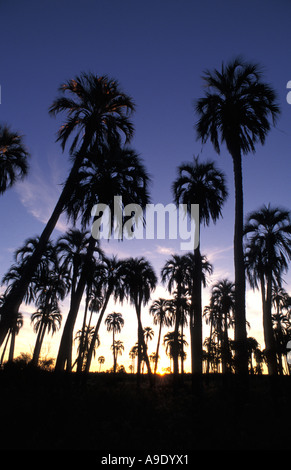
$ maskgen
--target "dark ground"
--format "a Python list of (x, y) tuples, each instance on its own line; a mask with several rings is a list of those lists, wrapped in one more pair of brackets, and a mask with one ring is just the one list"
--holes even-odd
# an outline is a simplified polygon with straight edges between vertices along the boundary
[(85, 385), (78, 383), (76, 375), (60, 375), (50, 372), (17, 369), (0, 371), (0, 402), (1, 450), (87, 450), (115, 452), (127, 450), (133, 451), (180, 452), (203, 450), (291, 450), (291, 377), (280, 377), (277, 383), (272, 386), (267, 376), (256, 376), (250, 377), (248, 398), (240, 401), (234, 376), (230, 377), (228, 383), (224, 383), (221, 376), (210, 376), (209, 380), (203, 378), (203, 396), (198, 398), (192, 395), (191, 376), (185, 376), (184, 382), (174, 394), (171, 376), (160, 377), (152, 391), (148, 385), (147, 378), (143, 377), (141, 388), (137, 390), (135, 377), (127, 374), (90, 374)]

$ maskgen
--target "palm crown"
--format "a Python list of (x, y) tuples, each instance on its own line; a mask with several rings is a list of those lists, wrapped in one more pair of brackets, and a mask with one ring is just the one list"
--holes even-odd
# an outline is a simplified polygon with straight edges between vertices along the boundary
[(236, 58), (226, 66), (222, 64), (221, 71), (216, 69), (212, 72), (207, 70), (203, 77), (208, 90), (205, 97), (199, 99), (196, 103), (196, 110), (200, 118), (196, 126), (198, 135), (204, 143), (209, 137), (217, 153), (220, 153), (220, 144), (225, 142), (231, 155), (237, 148), (244, 153), (255, 152), (255, 145), (258, 141), (263, 144), (270, 127), (269, 116), (275, 121), (280, 109), (276, 103), (276, 94), (270, 86), (261, 82), (261, 73), (258, 65), (246, 63), (240, 58)]
[(69, 97), (63, 96), (56, 98), (49, 109), (50, 115), (55, 115), (60, 112), (66, 112), (67, 116), (67, 120), (60, 128), (57, 134), (57, 141), (60, 141), (63, 150), (72, 132), (77, 131), (70, 148), (71, 153), (77, 150), (79, 141), (82, 141), (82, 149), (88, 149), (90, 144), (99, 146), (111, 141), (120, 142), (122, 134), (124, 135), (126, 143), (130, 140), (134, 131), (133, 126), (128, 117), (134, 109), (134, 104), (132, 99), (127, 95), (121, 91), (117, 81), (110, 79), (106, 76), (97, 76), (91, 73), (82, 73), (73, 79), (67, 81), (60, 86), (59, 91), (64, 94), (68, 94)]

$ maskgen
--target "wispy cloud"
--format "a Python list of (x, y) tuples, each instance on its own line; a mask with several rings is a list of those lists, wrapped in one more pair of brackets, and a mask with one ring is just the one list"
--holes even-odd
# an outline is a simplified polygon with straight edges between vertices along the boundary
[[(45, 224), (46, 224), (53, 210), (61, 192), (60, 179), (60, 172), (53, 159), (49, 160), (48, 170), (46, 173), (39, 165), (37, 161), (34, 162), (34, 166), (29, 177), (20, 182), (16, 186), (16, 190), (19, 195), (22, 204), (33, 217)], [(67, 226), (64, 215), (59, 220), (56, 226), (56, 229), (62, 232), (66, 231)]]

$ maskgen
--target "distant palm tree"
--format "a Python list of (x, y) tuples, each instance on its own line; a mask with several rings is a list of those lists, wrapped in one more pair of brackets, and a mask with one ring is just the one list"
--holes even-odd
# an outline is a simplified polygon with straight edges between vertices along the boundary
[(289, 211), (281, 208), (268, 206), (264, 205), (260, 210), (254, 211), (248, 215), (245, 226), (246, 246), (246, 254), (245, 258), (247, 274), (251, 287), (255, 289), (260, 285), (262, 298), (264, 337), (269, 374), (273, 375), (277, 374), (277, 366), (275, 340), (272, 322), (272, 289), (274, 285), (281, 286), (282, 275), (288, 268), (288, 264), (291, 258), (291, 223)]
[[(84, 357), (85, 361), (87, 359), (87, 355), (91, 345), (94, 331), (94, 327), (93, 327), (89, 325), (85, 325), (85, 326), (86, 327), (81, 329), (76, 332), (74, 340), (78, 342), (77, 353), (78, 351), (77, 357), (75, 361), (72, 365), (72, 370), (79, 361), (79, 358), (81, 354), (82, 356), (82, 360)], [(95, 358), (96, 350), (100, 345), (100, 343), (99, 336), (97, 336), (92, 354)], [(83, 366), (83, 360), (81, 362), (82, 368)], [(84, 338), (84, 331), (85, 333), (85, 341)]]
[[(174, 358), (175, 342), (175, 335), (173, 331), (164, 335), (164, 339), (163, 343), (166, 348), (166, 354), (171, 358), (169, 359)], [(182, 363), (184, 359), (184, 347), (188, 345), (187, 341), (185, 340), (184, 335), (182, 336), (179, 332), (178, 339), (178, 358), (180, 355), (181, 359)]]
[(169, 327), (172, 326), (173, 318), (173, 309), (171, 304), (168, 299), (160, 298), (153, 302), (150, 308), (149, 312), (153, 317), (153, 321), (155, 325), (159, 325), (159, 329), (157, 345), (155, 356), (154, 374), (156, 375), (159, 356), (159, 352), (160, 342), (162, 327), (165, 326)]
[(124, 135), (125, 142), (129, 142), (133, 134), (133, 126), (129, 118), (134, 106), (132, 99), (121, 90), (117, 81), (104, 76), (82, 73), (81, 75), (62, 84), (60, 90), (62, 94), (69, 94), (68, 98), (64, 96), (58, 97), (53, 103), (49, 110), (50, 114), (66, 113), (67, 118), (59, 130), (57, 140), (61, 142), (63, 151), (69, 137), (76, 132), (71, 148), (73, 163), (71, 170), (55, 208), (40, 237), (39, 242), (32, 256), (27, 264), (20, 278), (10, 293), (1, 309), (0, 336), (0, 347), (4, 340), (10, 324), (17, 315), (18, 310), (34, 272), (45, 249), (47, 243), (63, 210), (67, 204), (75, 185), (79, 170), (87, 156), (88, 149), (96, 150), (90, 154), (90, 158), (96, 160), (100, 159), (100, 146), (109, 143), (120, 143)]
[(4, 345), (2, 353), (0, 363), (0, 367), (3, 364), (5, 355), (9, 340), (10, 338), (10, 345), (8, 357), (8, 362), (12, 362), (14, 358), (15, 340), (20, 330), (23, 326), (23, 317), (22, 313), (19, 312), (15, 323), (9, 330), (8, 332), (6, 341)]
[(143, 304), (144, 306), (149, 302), (151, 294), (154, 290), (157, 283), (157, 279), (154, 270), (149, 261), (142, 257), (138, 258), (129, 258), (124, 261), (122, 269), (123, 285), (123, 292), (120, 298), (122, 302), (126, 297), (135, 308), (137, 317), (138, 327), (138, 359), (137, 380), (139, 386), (140, 380), (141, 362), (143, 358), (146, 363), (150, 380), (151, 382), (151, 370), (147, 352), (147, 348), (145, 343), (141, 317), (141, 309)]
[(98, 357), (99, 369), (99, 373), (101, 370), (102, 363), (103, 365), (105, 361), (105, 357), (104, 356), (100, 356)]
[(135, 357), (138, 357), (138, 344), (135, 344), (131, 349), (129, 353), (129, 355), (132, 360), (132, 370), (134, 373), (134, 361)]
[(34, 325), (34, 330), (37, 335), (32, 361), (33, 365), (38, 365), (39, 357), (45, 334), (52, 332), (52, 336), (60, 328), (61, 324), (62, 317), (59, 308), (56, 302), (51, 304), (44, 304), (39, 306), (36, 312), (31, 315), (31, 321)]
[(10, 131), (9, 127), (5, 125), (0, 125), (0, 194), (3, 194), (6, 190), (14, 185), (16, 181), (24, 178), (28, 172), (28, 160), (29, 154), (25, 148), (22, 136), (18, 135), (17, 133)]
[(225, 143), (233, 161), (233, 166), (235, 186), (235, 217), (234, 242), (235, 292), (235, 333), (237, 362), (237, 372), (245, 376), (248, 372), (248, 367), (246, 322), (245, 307), (245, 280), (243, 242), (243, 225), (244, 219), (243, 206), (242, 155), (251, 152), (255, 153), (255, 145), (259, 142), (263, 144), (270, 129), (270, 117), (274, 123), (279, 113), (279, 108), (276, 102), (276, 95), (273, 89), (261, 80), (261, 73), (258, 65), (245, 62), (239, 57), (225, 65), (223, 63), (220, 70), (206, 71), (203, 78), (206, 86), (205, 96), (196, 101), (196, 111), (199, 117), (196, 127), (198, 137), (204, 143), (209, 139), (219, 155), (221, 143)]
[(115, 374), (116, 372), (117, 359), (118, 355), (122, 355), (122, 353), (124, 350), (124, 348), (123, 341), (119, 340), (115, 340), (113, 344), (111, 346), (112, 352), (113, 350), (113, 355), (115, 359), (115, 368), (113, 371)]
[(114, 374), (116, 373), (117, 357), (116, 353), (117, 351), (115, 347), (114, 346), (116, 342), (115, 339), (115, 335), (116, 333), (120, 333), (122, 328), (124, 325), (124, 320), (121, 313), (114, 312), (112, 313), (107, 315), (106, 320), (105, 318), (105, 323), (107, 327), (107, 331), (112, 331), (113, 335), (112, 347), (113, 353), (113, 370)]
[(194, 250), (194, 262), (193, 279), (191, 297), (191, 312), (192, 310), (190, 330), (191, 331), (192, 369), (193, 376), (202, 374), (202, 260), (200, 250), (200, 226), (202, 222), (206, 225), (209, 225), (210, 221), (216, 222), (221, 215), (223, 205), (227, 196), (227, 192), (224, 175), (221, 171), (217, 169), (214, 162), (199, 162), (198, 156), (193, 162), (183, 164), (178, 167), (178, 176), (173, 185), (173, 192), (176, 204), (186, 204), (188, 215), (192, 216), (191, 207), (192, 204), (199, 204), (199, 223), (197, 228), (199, 232), (199, 238), (198, 245)]
[[(144, 333), (144, 337), (147, 350), (148, 350), (148, 341), (153, 339), (154, 334), (154, 330), (150, 327), (146, 327), (143, 329)], [(144, 364), (145, 362), (143, 360), (142, 365), (142, 375), (144, 372)]]

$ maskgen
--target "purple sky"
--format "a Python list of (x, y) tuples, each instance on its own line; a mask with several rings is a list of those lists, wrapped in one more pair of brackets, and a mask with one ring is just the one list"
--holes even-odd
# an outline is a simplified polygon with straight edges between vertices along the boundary
[[(55, 143), (55, 134), (62, 120), (49, 117), (48, 108), (57, 94), (57, 87), (64, 81), (86, 70), (116, 78), (124, 89), (136, 102), (137, 110), (133, 118), (136, 130), (132, 145), (141, 156), (153, 180), (151, 191), (152, 203), (172, 203), (171, 185), (178, 165), (200, 153), (202, 159), (214, 159), (221, 170), (225, 171), (230, 195), (223, 211), (223, 220), (201, 231), (202, 252), (208, 255), (214, 266), (214, 280), (222, 276), (233, 277), (233, 263), (232, 248), (234, 212), (234, 190), (231, 158), (223, 146), (220, 157), (216, 155), (210, 144), (203, 146), (198, 142), (193, 128), (196, 119), (192, 102), (203, 95), (202, 72), (207, 68), (220, 67), (221, 63), (241, 54), (247, 59), (262, 64), (265, 78), (277, 91), (282, 112), (276, 128), (271, 131), (264, 146), (258, 146), (256, 154), (246, 156), (243, 163), (245, 206), (246, 213), (268, 203), (290, 208), (290, 179), (291, 107), (286, 100), (286, 84), (291, 78), (290, 41), (290, 26), (291, 6), (288, 0), (254, 0), (241, 2), (206, 0), (199, 2), (187, 0), (135, 1), (131, 0), (34, 1), (9, 0), (0, 4), (0, 78), (1, 92), (0, 121), (5, 122), (25, 136), (25, 142), (31, 154), (31, 168), (28, 178), (0, 197), (1, 228), (0, 235), (0, 277), (6, 272), (13, 260), (13, 251), (24, 243), (25, 238), (40, 234), (56, 201), (69, 167), (67, 152), (62, 154), (59, 144)], [(108, 248), (121, 256), (148, 256), (158, 273), (170, 253), (179, 251), (179, 243), (171, 240), (154, 240), (113, 244), (109, 243)], [(65, 221), (61, 220), (53, 236), (59, 236), (65, 228)], [(253, 294), (249, 293), (249, 315), (254, 314)], [(290, 272), (286, 278), (286, 290), (290, 289)], [(126, 342), (126, 332), (119, 337)], [(150, 322), (145, 315), (144, 326)], [(128, 358), (129, 345), (124, 354)]]

